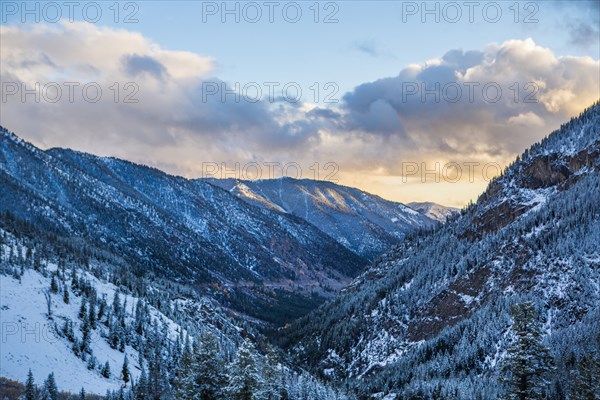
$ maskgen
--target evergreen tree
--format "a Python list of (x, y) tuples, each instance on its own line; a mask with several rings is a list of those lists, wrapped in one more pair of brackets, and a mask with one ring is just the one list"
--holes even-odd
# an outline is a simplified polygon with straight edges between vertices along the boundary
[(63, 285), (63, 300), (65, 304), (69, 304), (70, 300), (69, 295), (69, 291), (67, 285)]
[(122, 366), (121, 377), (125, 384), (126, 386), (129, 381), (130, 379), (130, 373), (128, 365), (128, 360), (127, 355), (125, 355), (123, 364)]
[(70, 341), (73, 342), (75, 341), (75, 336), (74, 334), (72, 321), (68, 318), (66, 318), (63, 327), (62, 331), (64, 336)]
[(36, 390), (33, 375), (31, 369), (29, 369), (26, 383), (25, 388), (25, 400), (36, 400)]
[(84, 297), (82, 297), (82, 299), (80, 307), (78, 314), (78, 317), (83, 320), (83, 319), (87, 317), (87, 311), (86, 302), (86, 298)]
[(53, 372), (52, 374), (51, 372), (48, 377), (44, 383), (42, 390), (41, 400), (58, 400), (58, 391)]
[(261, 377), (259, 374), (254, 346), (250, 341), (246, 339), (237, 351), (236, 357), (229, 370), (229, 384), (227, 387), (227, 392), (230, 398), (236, 400), (259, 400), (262, 383)]
[(118, 322), (110, 322), (109, 320), (109, 329), (108, 340), (110, 345), (113, 349), (117, 349), (119, 345), (119, 343), (121, 339), (120, 334), (120, 330)]
[(515, 336), (515, 340), (508, 349), (506, 363), (503, 369), (506, 374), (506, 381), (508, 385), (508, 399), (515, 400), (526, 400), (541, 399), (548, 382), (547, 377), (552, 368), (552, 359), (548, 350), (542, 343), (542, 332), (534, 305), (529, 302), (515, 305), (512, 312), (513, 318), (513, 329)]
[[(151, 353), (148, 365), (148, 386), (149, 398), (156, 400), (162, 399), (163, 395), (169, 390), (168, 373), (165, 369), (162, 358), (160, 345), (157, 342), (153, 344), (154, 348)], [(153, 340), (160, 340), (158, 337)]]
[(92, 329), (96, 329), (97, 325), (96, 323), (97, 319), (97, 316), (95, 307), (95, 303), (96, 303), (93, 297), (91, 298), (89, 305), (88, 319)]
[(75, 268), (72, 269), (71, 285), (72, 291), (76, 294), (78, 293), (79, 287), (79, 282)]
[(120, 301), (119, 291), (117, 290), (115, 290), (113, 298), (112, 309), (113, 307), (113, 313), (118, 316), (120, 313), (121, 306)]
[(184, 345), (184, 349), (178, 366), (176, 370), (176, 374), (174, 382), (174, 388), (177, 399), (186, 400), (193, 400), (195, 391), (194, 383), (193, 355), (188, 344)]
[(81, 343), (80, 347), (82, 354), (87, 353), (91, 353), (91, 346), (90, 348), (91, 341), (90, 326), (87, 314), (84, 317), (81, 327), (82, 336)]
[(51, 281), (50, 289), (52, 293), (58, 293), (58, 284), (56, 278), (56, 274), (52, 274)]
[(262, 397), (266, 400), (281, 400), (287, 398), (287, 391), (285, 390), (285, 386), (283, 382), (283, 376), (277, 354), (274, 349), (275, 348), (270, 347), (267, 353), (265, 365), (263, 369), (263, 374), (265, 381)]
[(572, 398), (580, 400), (596, 400), (600, 399), (600, 362), (595, 356), (595, 354), (587, 354), (582, 357), (577, 366), (576, 374), (574, 374), (572, 386)]
[(79, 395), (79, 400), (85, 400), (86, 398), (86, 393), (83, 387), (82, 387), (80, 392)]
[(96, 367), (97, 361), (96, 357), (92, 355), (93, 356), (90, 356), (88, 360), (87, 367), (90, 370), (94, 370)]
[[(141, 371), (140, 376), (134, 388), (134, 400), (148, 400), (148, 382), (145, 370), (143, 366)], [(178, 396), (175, 398), (180, 399)]]
[(106, 361), (101, 371), (101, 375), (106, 378), (109, 379), (111, 374), (110, 369), (110, 365), (108, 361)]
[(194, 386), (196, 395), (193, 399), (200, 400), (213, 400), (223, 398), (222, 388), (225, 386), (226, 380), (224, 365), (220, 357), (220, 349), (216, 337), (211, 333), (206, 333), (199, 338), (199, 345), (195, 347), (196, 351), (194, 355), (193, 369), (194, 375)]
[(34, 257), (33, 267), (35, 271), (40, 271), (41, 267), (41, 257), (39, 249), (38, 248), (35, 252)]
[(102, 298), (99, 305), (99, 308), (97, 316), (97, 320), (100, 321), (101, 321), (103, 317), (105, 312), (106, 302), (104, 298)]

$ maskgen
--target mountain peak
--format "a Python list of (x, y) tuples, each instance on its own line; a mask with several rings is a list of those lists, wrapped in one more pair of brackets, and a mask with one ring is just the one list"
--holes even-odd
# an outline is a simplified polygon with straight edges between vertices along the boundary
[(460, 209), (453, 207), (449, 207), (445, 206), (432, 202), (412, 202), (407, 204), (407, 206), (436, 221), (443, 223), (460, 213)]

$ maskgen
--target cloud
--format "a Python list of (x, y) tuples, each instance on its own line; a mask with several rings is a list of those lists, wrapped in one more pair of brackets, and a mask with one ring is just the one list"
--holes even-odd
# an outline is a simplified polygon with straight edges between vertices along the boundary
[[(2, 38), (1, 80), (33, 87), (36, 82), (79, 82), (73, 102), (67, 101), (65, 88), (60, 102), (34, 101), (30, 94), (23, 102), (18, 94), (2, 105), (1, 124), (42, 146), (66, 146), (103, 155), (111, 155), (166, 168), (168, 172), (199, 177), (203, 162), (297, 162), (307, 168), (315, 163), (338, 163), (343, 183), (351, 184), (361, 176), (402, 174), (402, 161), (432, 162), (473, 161), (506, 163), (525, 148), (598, 99), (599, 61), (588, 57), (556, 56), (551, 50), (537, 45), (532, 39), (507, 41), (475, 50), (451, 49), (436, 59), (404, 67), (398, 75), (360, 84), (344, 96), (340, 105), (322, 106), (302, 102), (290, 103), (280, 98), (251, 100), (236, 96), (228, 83), (218, 78), (214, 58), (193, 53), (164, 49), (139, 33), (80, 23), (38, 25), (31, 29), (13, 26), (0, 26)], [(102, 87), (102, 98), (96, 102), (83, 101), (82, 88), (89, 81)], [(497, 101), (490, 101), (498, 86), (503, 94)]]
[(158, 79), (161, 79), (166, 73), (166, 68), (157, 60), (150, 56), (143, 56), (135, 54), (124, 56), (123, 63), (128, 74), (133, 77), (136, 77), (144, 73), (148, 73)]
[(559, 10), (561, 17), (560, 23), (569, 35), (569, 44), (575, 46), (583, 48), (592, 48), (597, 47), (600, 43), (600, 2), (597, 0), (581, 0), (576, 2), (570, 1), (561, 1), (549, 2), (549, 4)]
[[(318, 129), (322, 124), (313, 118), (306, 118), (300, 104), (293, 104), (276, 97), (273, 102), (250, 100), (229, 95), (224, 98), (222, 94), (233, 90), (226, 82), (207, 76), (216, 69), (213, 58), (186, 52), (165, 50), (139, 33), (100, 27), (85, 23), (66, 23), (54, 25), (37, 25), (31, 29), (14, 26), (2, 27), (2, 82), (17, 83), (21, 88), (32, 89), (38, 83), (43, 86), (56, 83), (63, 89), (63, 97), (56, 103), (45, 101), (37, 102), (31, 95), (22, 103), (19, 93), (4, 105), (3, 124), (17, 131), (29, 132), (39, 144), (71, 146), (83, 150), (130, 157), (130, 152), (156, 154), (155, 146), (170, 146), (174, 149), (184, 144), (202, 148), (197, 154), (198, 159), (227, 156), (234, 157), (255, 156), (256, 152), (299, 147), (305, 143), (318, 141)], [(91, 83), (101, 88), (102, 96), (99, 102), (84, 101), (82, 86)], [(67, 101), (67, 82), (76, 82), (74, 101)], [(156, 160), (168, 164), (177, 160)], [(218, 92), (206, 92), (216, 87)]]
[(598, 79), (599, 62), (588, 57), (556, 57), (551, 50), (537, 45), (532, 39), (507, 41), (501, 44), (493, 44), (480, 51), (451, 50), (440, 58), (417, 66), (410, 66), (401, 71), (398, 76), (362, 84), (343, 97), (348, 129), (377, 133), (383, 136), (395, 135), (404, 138), (403, 148), (424, 157), (438, 155), (448, 158), (487, 157), (504, 161), (545, 135), (563, 121), (597, 100), (600, 92)]
[(359, 51), (370, 56), (375, 57), (380, 56), (381, 52), (378, 47), (374, 40), (368, 40), (366, 41), (358, 42), (354, 43), (354, 47)]

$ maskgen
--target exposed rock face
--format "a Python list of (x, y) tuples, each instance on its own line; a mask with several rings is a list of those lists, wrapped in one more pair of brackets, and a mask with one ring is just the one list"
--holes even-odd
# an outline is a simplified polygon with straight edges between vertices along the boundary
[(437, 295), (431, 300), (427, 306), (417, 312), (416, 317), (417, 323), (409, 326), (407, 338), (411, 341), (416, 342), (429, 339), (444, 329), (467, 317), (472, 309), (477, 307), (480, 302), (484, 300), (485, 296), (486, 283), (492, 272), (489, 268), (481, 268), (453, 282), (448, 288)]
[[(589, 325), (581, 330), (600, 333), (597, 321), (591, 324), (600, 303), (599, 247), (600, 235), (600, 102), (527, 151), (498, 178), (492, 182), (478, 200), (458, 217), (431, 233), (413, 238), (381, 257), (336, 299), (282, 333), (297, 357), (323, 375), (338, 378), (355, 378), (365, 385), (371, 384), (372, 392), (401, 393), (395, 398), (410, 398), (404, 390), (410, 386), (414, 391), (438, 381), (455, 389), (455, 398), (485, 398), (485, 378), (494, 383), (499, 377), (493, 375), (502, 357), (510, 322), (510, 307), (514, 302), (529, 299), (538, 302), (550, 335), (559, 335), (585, 319)], [(554, 345), (570, 340), (564, 336), (554, 336)], [(469, 379), (458, 375), (474, 371)], [(478, 396), (471, 390), (481, 384)]]
[(471, 218), (471, 227), (465, 231), (462, 236), (476, 240), (486, 233), (495, 232), (511, 223), (526, 212), (539, 205), (540, 198), (536, 199), (531, 197), (531, 193), (524, 193), (524, 190), (537, 191), (544, 189), (559, 191), (565, 190), (583, 174), (593, 171), (598, 171), (600, 156), (600, 141), (595, 141), (586, 148), (581, 150), (574, 154), (563, 154), (557, 153), (536, 155), (526, 152), (524, 158), (516, 163), (506, 175), (490, 183), (489, 187), (479, 198), (477, 207), (471, 209), (467, 216)]
[(519, 185), (525, 188), (536, 189), (545, 188), (559, 184), (565, 185), (570, 178), (577, 174), (584, 168), (595, 166), (600, 156), (600, 142), (596, 142), (589, 148), (583, 150), (575, 155), (566, 157), (556, 154), (539, 156), (532, 159), (523, 166), (518, 182)]

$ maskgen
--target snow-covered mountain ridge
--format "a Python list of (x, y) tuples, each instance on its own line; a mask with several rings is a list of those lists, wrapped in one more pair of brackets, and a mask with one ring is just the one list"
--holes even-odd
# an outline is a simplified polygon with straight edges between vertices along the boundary
[(286, 178), (281, 179), (245, 181), (230, 179), (207, 179), (206, 181), (223, 188), (249, 203), (290, 214), (303, 219), (312, 224), (352, 251), (362, 256), (373, 259), (400, 242), (408, 234), (418, 230), (432, 227), (437, 219), (415, 212), (410, 208), (400, 203), (391, 202), (357, 189), (338, 185), (326, 181), (302, 180)]
[(411, 208), (421, 213), (426, 216), (439, 222), (444, 223), (449, 219), (456, 216), (460, 213), (460, 209), (452, 207), (447, 207), (436, 203), (430, 202), (413, 202), (406, 204)]
[(205, 182), (188, 180), (163, 173), (158, 170), (116, 159), (99, 157), (64, 149), (40, 150), (2, 129), (0, 147), (0, 211), (10, 211), (15, 217), (35, 224), (42, 229), (67, 237), (81, 237), (94, 246), (113, 254), (142, 271), (161, 274), (175, 280), (193, 280), (199, 289), (240, 312), (256, 317), (278, 322), (304, 313), (343, 286), (365, 266), (366, 260), (341, 245), (314, 226), (299, 218), (250, 205), (220, 188)]
[(156, 169), (113, 158), (99, 157), (71, 150), (58, 148), (42, 151), (2, 127), (0, 146), (0, 211), (10, 211), (17, 218), (34, 223), (41, 228), (66, 237), (77, 236), (135, 266), (139, 271), (161, 274), (175, 280), (192, 280), (198, 289), (236, 311), (250, 317), (278, 323), (285, 322), (305, 313), (342, 288), (365, 267), (367, 261), (398, 243), (407, 233), (432, 226), (432, 221), (400, 204), (386, 201), (360, 191), (323, 182), (264, 181), (260, 183), (236, 183), (237, 192), (219, 187), (229, 183), (192, 180), (166, 174)]
[(517, 301), (532, 301), (540, 312), (547, 332), (546, 339), (559, 368), (549, 398), (561, 398), (556, 391), (568, 392), (573, 366), (567, 359), (600, 350), (600, 262), (600, 103), (585, 111), (518, 158), (502, 176), (491, 182), (485, 193), (459, 217), (434, 232), (415, 236), (380, 258), (337, 298), (277, 334), (287, 336), (281, 343), (295, 353), (298, 361), (311, 366), (316, 373), (332, 379), (352, 378), (360, 394), (395, 394), (423, 399), (435, 393), (458, 399), (497, 399), (502, 393), (499, 374), (510, 326), (510, 308)]

